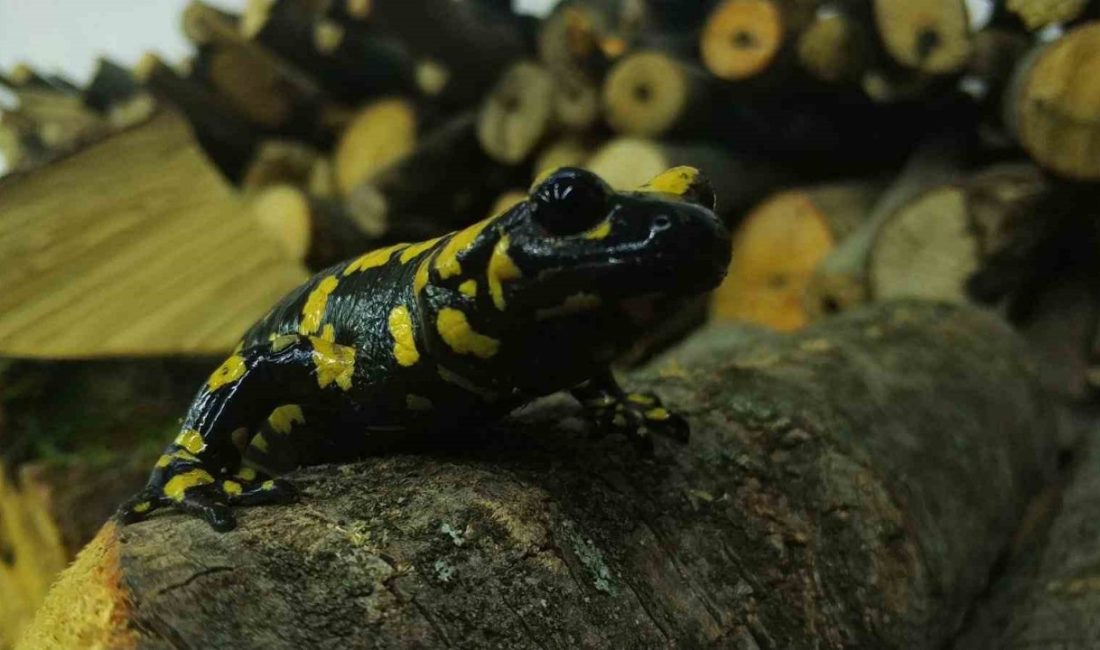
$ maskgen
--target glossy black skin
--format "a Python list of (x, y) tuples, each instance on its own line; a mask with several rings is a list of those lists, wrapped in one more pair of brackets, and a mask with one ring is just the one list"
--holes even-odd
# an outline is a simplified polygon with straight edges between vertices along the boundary
[[(686, 422), (665, 410), (654, 395), (624, 393), (609, 372), (609, 362), (653, 322), (688, 296), (712, 289), (721, 281), (729, 261), (730, 236), (713, 213), (713, 191), (695, 170), (680, 171), (677, 194), (648, 191), (614, 193), (592, 173), (565, 168), (547, 179), (522, 203), (503, 214), (425, 246), (397, 247), (372, 259), (377, 266), (360, 270), (356, 259), (327, 269), (288, 295), (246, 334), (240, 348), (198, 393), (184, 421), (181, 436), (166, 449), (146, 488), (119, 509), (123, 521), (137, 521), (156, 508), (169, 505), (204, 518), (216, 529), (227, 530), (235, 524), (228, 506), (284, 501), (293, 497), (291, 485), (241, 468), (243, 455), (263, 457), (275, 439), (291, 440), (283, 466), (351, 458), (361, 454), (372, 434), (423, 431), (502, 415), (536, 397), (567, 389), (580, 399), (601, 430), (625, 432), (644, 452), (652, 449), (651, 431), (687, 441)], [(393, 325), (404, 308), (416, 353), (401, 347)], [(293, 424), (272, 412), (287, 404), (294, 413)], [(466, 325), (452, 327), (459, 313)]]

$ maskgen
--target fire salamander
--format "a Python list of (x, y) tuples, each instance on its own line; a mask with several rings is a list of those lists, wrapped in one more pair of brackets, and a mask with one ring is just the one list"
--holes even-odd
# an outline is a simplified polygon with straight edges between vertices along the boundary
[(201, 387), (182, 424), (181, 431), (156, 463), (146, 487), (118, 510), (122, 522), (134, 522), (165, 506), (201, 517), (220, 532), (236, 525), (229, 506), (286, 502), (296, 495), (288, 480), (270, 478), (241, 460), (281, 438), (296, 440), (306, 462), (355, 457), (360, 439), (459, 426), (503, 415), (534, 398), (567, 388), (581, 403), (599, 431), (625, 433), (644, 453), (652, 451), (652, 433), (687, 442), (687, 424), (651, 394), (625, 392), (613, 379), (608, 363), (654, 320), (677, 308), (683, 298), (714, 288), (723, 278), (730, 256), (729, 234), (713, 213), (715, 193), (695, 168), (671, 169), (633, 193), (615, 193), (595, 174), (577, 169), (560, 169), (535, 187), (527, 200), (499, 215), (437, 239), (376, 250), (323, 271), (284, 298), (245, 335), (241, 343)]

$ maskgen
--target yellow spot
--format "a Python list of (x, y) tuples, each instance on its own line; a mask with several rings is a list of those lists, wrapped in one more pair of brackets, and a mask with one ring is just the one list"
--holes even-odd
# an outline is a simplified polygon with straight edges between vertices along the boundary
[(584, 238), (591, 240), (599, 240), (607, 237), (610, 233), (612, 229), (611, 219), (607, 218), (602, 221), (598, 225), (584, 233)]
[(655, 403), (655, 399), (647, 395), (637, 393), (633, 393), (628, 395), (627, 399), (632, 402), (639, 404), (646, 405), (651, 405)]
[(271, 339), (271, 348), (272, 352), (279, 352), (287, 348), (298, 340), (298, 336), (291, 334), (286, 334), (277, 336), (273, 335)]
[(438, 237), (433, 239), (411, 245), (403, 251), (400, 257), (400, 262), (403, 264), (407, 263), (420, 254), (430, 249), (442, 239), (442, 237)]
[(416, 346), (412, 320), (409, 311), (404, 305), (394, 307), (389, 316), (388, 325), (390, 333), (394, 340), (394, 347), (393, 354), (399, 364), (403, 366), (412, 366), (419, 360), (419, 353)]
[(168, 455), (161, 455), (156, 462), (155, 465), (156, 468), (162, 468), (166, 467), (171, 463), (172, 457)]
[(457, 386), (467, 391), (478, 395), (486, 401), (491, 402), (496, 400), (499, 396), (495, 392), (478, 386), (468, 379), (442, 366), (438, 366), (437, 371), (440, 378), (446, 382)]
[(261, 452), (266, 453), (268, 450), (268, 444), (265, 438), (262, 433), (256, 435), (251, 442), (251, 447), (256, 449)]
[(464, 312), (451, 308), (442, 308), (439, 313), (437, 319), (437, 329), (444, 342), (455, 352), (459, 354), (472, 354), (483, 359), (492, 357), (497, 353), (500, 344), (498, 340), (478, 333), (471, 328)]
[(198, 454), (206, 448), (206, 444), (201, 435), (198, 431), (192, 429), (188, 429), (181, 432), (175, 440), (176, 444), (193, 454)]
[(244, 375), (246, 370), (246, 366), (243, 357), (235, 354), (230, 357), (212, 373), (207, 382), (207, 390), (212, 392), (225, 385), (236, 381)]
[(647, 419), (661, 421), (669, 419), (670, 413), (664, 408), (658, 407), (649, 410), (645, 412), (645, 416)]
[(249, 433), (248, 429), (244, 427), (240, 427), (233, 431), (230, 436), (233, 445), (242, 453), (247, 449), (249, 442)]
[(355, 367), (355, 348), (341, 345), (316, 337), (310, 337), (311, 344), (314, 348), (311, 355), (316, 371), (319, 387), (324, 388), (335, 382), (342, 390), (349, 390), (352, 385), (352, 379)]
[(541, 320), (574, 314), (598, 308), (602, 302), (599, 296), (594, 294), (583, 292), (578, 292), (567, 297), (560, 306), (536, 310), (536, 319)]
[(345, 277), (354, 273), (381, 266), (388, 262), (394, 252), (407, 246), (407, 244), (396, 244), (391, 246), (371, 251), (361, 256), (352, 262), (344, 269), (343, 274)]
[(469, 279), (461, 283), (458, 288), (460, 293), (470, 298), (476, 297), (477, 291), (477, 284), (476, 280)]
[(183, 500), (186, 490), (199, 486), (213, 483), (214, 479), (209, 473), (201, 469), (195, 469), (172, 477), (165, 485), (163, 491), (165, 496), (178, 502)]
[(419, 294), (427, 284), (429, 280), (430, 262), (430, 257), (426, 257), (420, 262), (414, 275), (414, 280), (413, 285), (415, 294)]
[(239, 496), (243, 490), (241, 484), (231, 480), (225, 480), (223, 483), (223, 489), (226, 494), (230, 496)]
[(300, 406), (295, 404), (287, 404), (274, 409), (268, 418), (268, 422), (272, 430), (277, 433), (286, 435), (290, 433), (295, 423), (305, 423), (305, 418)]
[(454, 234), (438, 255), (435, 262), (435, 267), (441, 278), (446, 279), (460, 274), (462, 270), (457, 256), (467, 250), (477, 237), (494, 219), (489, 218), (472, 225), (465, 229)]
[(248, 467), (241, 467), (236, 474), (236, 477), (244, 481), (249, 482), (255, 480), (257, 476), (255, 469)]
[(151, 503), (148, 501), (144, 501), (133, 505), (132, 511), (136, 513), (143, 513), (148, 511), (151, 507)]
[(338, 285), (338, 278), (334, 275), (323, 278), (309, 295), (302, 309), (302, 319), (297, 330), (302, 334), (315, 334), (320, 328), (323, 315), (330, 295)]
[(487, 277), (489, 291), (495, 306), (502, 311), (505, 307), (505, 301), (503, 293), (503, 282), (517, 279), (522, 277), (522, 272), (514, 263), (508, 253), (509, 238), (506, 234), (496, 245), (488, 264)]
[(415, 411), (425, 411), (433, 409), (433, 403), (427, 398), (413, 394), (408, 394), (406, 397), (406, 405), (408, 410)]
[(275, 486), (275, 482), (272, 480), (266, 480), (260, 486), (262, 490), (268, 491), (273, 490)]
[(641, 187), (638, 191), (643, 192), (652, 192), (683, 196), (700, 182), (700, 173), (697, 169), (687, 166), (679, 166), (670, 169), (659, 175)]
[(335, 335), (334, 326), (331, 324), (325, 324), (323, 328), (321, 333), (320, 338), (331, 342), (335, 342)]

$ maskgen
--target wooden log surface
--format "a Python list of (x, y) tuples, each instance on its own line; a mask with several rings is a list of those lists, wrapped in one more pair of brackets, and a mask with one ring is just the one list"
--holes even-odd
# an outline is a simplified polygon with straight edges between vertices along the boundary
[(1091, 423), (1090, 430), (1064, 480), (1041, 495), (1031, 507), (1029, 522), (1013, 545), (1013, 552), (991, 586), (989, 595), (976, 607), (973, 622), (953, 646), (953, 650), (1021, 650), (1037, 648), (1057, 648), (1061, 650), (1084, 650), (1100, 647), (1100, 478), (1100, 434)]
[(881, 191), (881, 184), (870, 181), (849, 181), (818, 186), (802, 187), (776, 193), (752, 209), (741, 223), (735, 234), (729, 273), (713, 296), (711, 313), (715, 319), (754, 323), (783, 331), (799, 329), (809, 321), (802, 301), (807, 286), (820, 261), (861, 224)]
[[(0, 355), (40, 357), (201, 353), (220, 354), (232, 348), (240, 334), (284, 293), (306, 279), (305, 269), (282, 254), (275, 243), (265, 239), (244, 206), (205, 158), (182, 115), (163, 110), (153, 119), (32, 172), (5, 177), (0, 184), (0, 306)], [(72, 187), (89, 188), (74, 196)]]
[(1062, 38), (1042, 46), (1024, 58), (1005, 97), (1005, 120), (1021, 145), (1037, 163), (1053, 173), (1074, 180), (1095, 181), (1100, 177), (1100, 85), (1100, 21), (1092, 21), (1073, 29)]
[(666, 647), (815, 648), (819, 647), (942, 648), (959, 627), (1025, 509), (1053, 465), (1053, 419), (1018, 338), (993, 317), (968, 308), (898, 302), (839, 317), (792, 337), (723, 328), (709, 329), (648, 371), (631, 376), (631, 385), (657, 389), (692, 422), (693, 438), (688, 446), (661, 445), (655, 460), (641, 460), (618, 440), (588, 441), (575, 404), (551, 399), (498, 425), (446, 435), (429, 444), (430, 454), (388, 455), (356, 464), (303, 469), (289, 476), (304, 492), (299, 504), (244, 510), (237, 532), (219, 535), (197, 520), (167, 513), (122, 529), (109, 524), (59, 581), (20, 647), (167, 647), (184, 644), (242, 648), (298, 647), (324, 641), (338, 647)]

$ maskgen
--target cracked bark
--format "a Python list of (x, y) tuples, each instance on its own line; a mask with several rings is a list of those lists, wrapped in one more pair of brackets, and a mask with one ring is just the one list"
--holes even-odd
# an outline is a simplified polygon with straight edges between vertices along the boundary
[[(115, 575), (105, 603), (119, 613), (109, 623), (74, 611), (64, 589), (54, 592), (27, 636), (23, 647), (52, 647), (41, 640), (79, 628), (83, 635), (129, 633), (135, 647), (164, 649), (184, 641), (190, 646), (249, 648), (315, 647), (602, 648), (717, 647), (752, 648), (940, 648), (956, 634), (967, 607), (980, 592), (1031, 497), (1052, 473), (1055, 422), (1019, 339), (991, 316), (965, 308), (897, 302), (847, 314), (790, 337), (729, 328), (709, 328), (628, 381), (633, 387), (655, 389), (693, 423), (693, 439), (687, 447), (661, 443), (656, 460), (640, 460), (622, 440), (590, 441), (576, 406), (563, 398), (548, 399), (490, 427), (437, 438), (425, 446), (346, 465), (303, 469), (290, 476), (305, 494), (300, 504), (242, 510), (238, 531), (219, 535), (197, 520), (169, 514), (123, 529), (106, 526), (91, 548), (114, 551), (83, 554), (61, 581), (86, 591), (90, 575)], [(230, 567), (161, 594), (156, 591), (212, 566)]]

